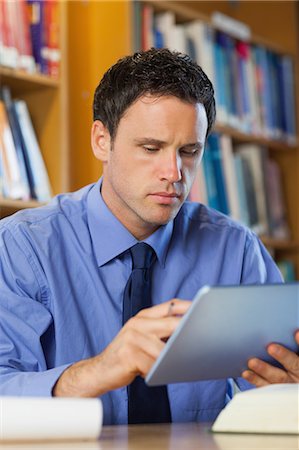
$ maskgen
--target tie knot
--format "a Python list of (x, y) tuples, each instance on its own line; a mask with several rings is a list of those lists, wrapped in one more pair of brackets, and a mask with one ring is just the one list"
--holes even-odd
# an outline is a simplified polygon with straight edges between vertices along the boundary
[(155, 251), (152, 248), (152, 247), (147, 244), (142, 242), (135, 245), (130, 249), (133, 265), (133, 269), (148, 269), (151, 265), (154, 260), (155, 255)]

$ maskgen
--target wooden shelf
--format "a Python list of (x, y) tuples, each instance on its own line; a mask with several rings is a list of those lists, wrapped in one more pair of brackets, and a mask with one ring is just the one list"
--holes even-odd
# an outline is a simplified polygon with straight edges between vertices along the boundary
[(9, 84), (15, 95), (25, 92), (29, 92), (47, 88), (56, 88), (60, 86), (60, 81), (55, 79), (48, 76), (37, 73), (29, 73), (23, 70), (14, 69), (2, 66), (0, 66), (0, 75), (1, 85)]
[(9, 215), (19, 210), (29, 208), (33, 208), (44, 205), (46, 203), (39, 202), (35, 200), (24, 201), (20, 200), (15, 200), (7, 198), (4, 198), (0, 197), (0, 215), (1, 217)]
[(287, 144), (283, 141), (269, 139), (258, 135), (244, 133), (232, 127), (226, 125), (216, 124), (213, 131), (226, 134), (230, 136), (235, 140), (240, 142), (253, 143), (267, 147), (274, 150), (289, 151), (296, 151), (297, 147), (296, 144), (292, 145)]
[(294, 251), (294, 252), (298, 251), (299, 247), (299, 242), (292, 240), (282, 240), (264, 236), (259, 236), (266, 247), (275, 251), (276, 250)]

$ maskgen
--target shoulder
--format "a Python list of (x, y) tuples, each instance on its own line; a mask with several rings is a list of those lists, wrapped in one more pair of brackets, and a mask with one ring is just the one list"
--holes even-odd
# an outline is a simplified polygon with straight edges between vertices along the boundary
[(89, 185), (75, 192), (71, 193), (57, 195), (46, 205), (40, 207), (27, 209), (22, 210), (10, 216), (0, 220), (0, 234), (1, 242), (6, 241), (12, 238), (16, 240), (21, 237), (30, 239), (30, 235), (42, 241), (47, 239), (49, 233), (60, 234), (61, 230), (65, 227), (71, 226), (72, 222), (78, 224), (83, 220), (86, 213), (86, 199), (89, 191), (93, 185)]
[(231, 232), (235, 232), (248, 235), (254, 237), (254, 233), (242, 224), (214, 209), (199, 203), (189, 202), (185, 202), (175, 220), (177, 222), (177, 226), (189, 232), (193, 230), (197, 231), (200, 229), (210, 230), (211, 232), (216, 231), (221, 234)]

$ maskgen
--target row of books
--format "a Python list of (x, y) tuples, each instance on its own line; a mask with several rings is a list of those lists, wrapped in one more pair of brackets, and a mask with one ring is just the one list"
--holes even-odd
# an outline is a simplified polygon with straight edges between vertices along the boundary
[(209, 136), (206, 144), (205, 152), (189, 197), (191, 201), (197, 201), (208, 205), (222, 212), (243, 223), (259, 234), (279, 239), (290, 239), (290, 234), (286, 214), (285, 200), (283, 190), (282, 179), (279, 166), (274, 160), (269, 157), (267, 149), (258, 145), (247, 143), (234, 145), (230, 136), (214, 133)]
[(12, 100), (10, 91), (8, 87), (3, 87), (0, 92), (0, 196), (15, 199), (25, 200), (35, 199), (42, 202), (50, 200), (52, 192), (47, 172), (40, 148), (34, 130), (27, 106), (24, 100)]
[(60, 60), (59, 31), (59, 0), (0, 0), (0, 65), (6, 66), (12, 68), (25, 70), (31, 73), (38, 72), (57, 78), (59, 76)]
[[(147, 49), (151, 47), (161, 48), (166, 47), (189, 54), (205, 71), (214, 85), (217, 108), (217, 119), (220, 124), (227, 125), (246, 133), (250, 133), (270, 139), (281, 140), (293, 146), (296, 142), (296, 128), (294, 74), (293, 60), (289, 55), (281, 54), (271, 51), (260, 45), (254, 45), (245, 40), (249, 37), (251, 33), (239, 33), (241, 38), (232, 37), (237, 26), (234, 21), (230, 20), (229, 27), (231, 35), (219, 29), (220, 24), (225, 22), (225, 16), (215, 22), (215, 27), (200, 20), (177, 24), (174, 12), (170, 11), (156, 13), (151, 5), (134, 2), (135, 31), (135, 49)], [(217, 20), (219, 13), (213, 16)]]

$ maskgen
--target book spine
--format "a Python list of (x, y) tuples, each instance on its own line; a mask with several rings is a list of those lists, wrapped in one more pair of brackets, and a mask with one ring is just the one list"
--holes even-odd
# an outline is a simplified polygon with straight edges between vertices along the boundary
[(18, 199), (27, 200), (27, 190), (22, 179), (16, 150), (13, 139), (4, 103), (1, 99), (0, 101), (0, 134), (2, 142), (3, 150), (2, 158), (5, 172), (6, 184), (7, 188), (6, 190), (7, 196), (13, 199)]
[(1, 89), (3, 99), (10, 128), (17, 157), (17, 161), (23, 185), (24, 191), (23, 199), (28, 200), (32, 193), (30, 186), (29, 179), (27, 173), (22, 144), (17, 120), (13, 106), (11, 95), (9, 90), (6, 86)]
[(21, 100), (16, 100), (14, 103), (20, 125), (20, 127), (30, 163), (31, 171), (33, 176), (35, 192), (36, 196), (39, 201), (48, 201), (51, 197), (51, 187), (46, 167), (42, 155), (33, 127), (27, 106), (25, 102)]
[(46, 73), (46, 63), (43, 50), (44, 46), (45, 33), (44, 28), (44, 9), (45, 3), (41, 0), (27, 0), (28, 9), (29, 13), (30, 33), (32, 45), (32, 50), (33, 54), (38, 70), (42, 73)]

